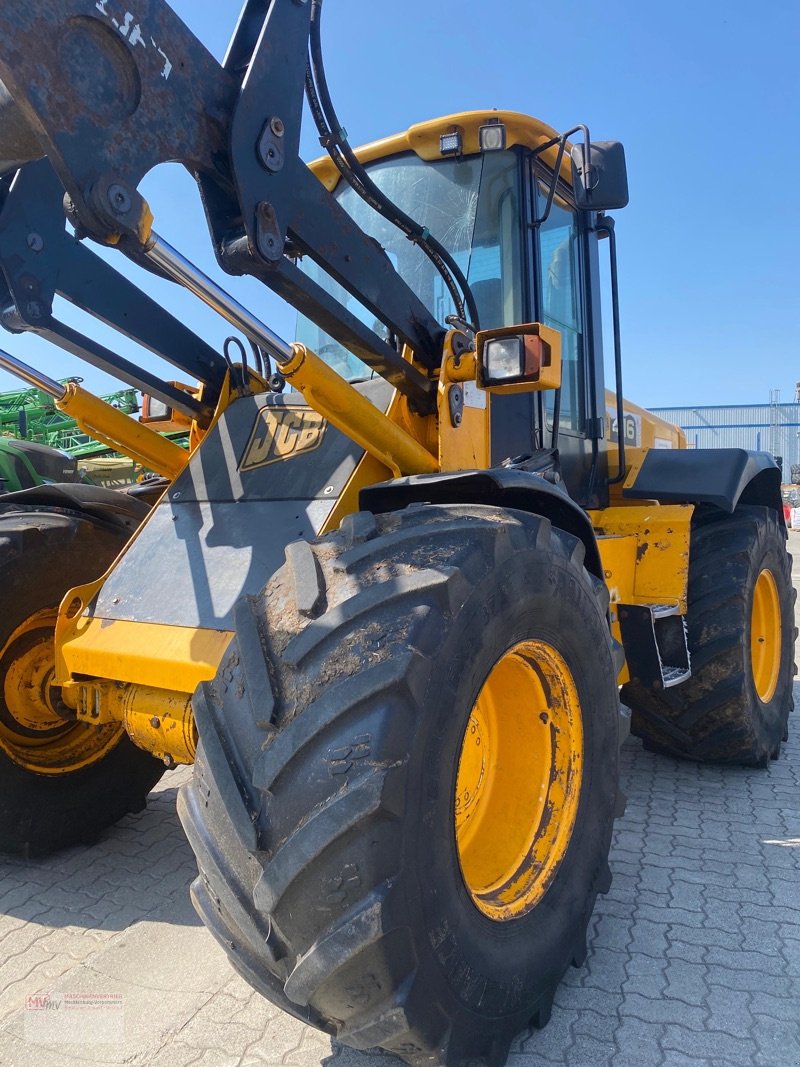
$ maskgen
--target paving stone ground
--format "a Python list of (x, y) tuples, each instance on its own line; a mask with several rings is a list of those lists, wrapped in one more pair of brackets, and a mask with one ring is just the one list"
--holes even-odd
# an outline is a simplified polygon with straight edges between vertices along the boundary
[[(781, 758), (764, 771), (694, 766), (649, 754), (632, 738), (623, 749), (623, 776), (629, 807), (618, 824), (611, 856), (614, 886), (598, 904), (590, 929), (590, 952), (584, 967), (569, 971), (557, 994), (551, 1023), (545, 1030), (522, 1035), (514, 1045), (509, 1067), (749, 1067), (800, 1067), (800, 730), (797, 717)], [(196, 918), (187, 895), (196, 867), (174, 811), (177, 788), (190, 772), (183, 769), (168, 774), (153, 794), (147, 811), (124, 820), (93, 847), (72, 849), (46, 861), (0, 861), (0, 1066), (5, 1067), (75, 1067), (86, 1064), (170, 1067), (400, 1067), (394, 1056), (355, 1053), (275, 1010), (232, 972), (223, 953)], [(26, 997), (48, 993), (53, 1001), (93, 997), (73, 1041), (46, 1041), (46, 1012), (26, 1010)], [(112, 1016), (100, 1016), (96, 998), (119, 996)], [(792, 534), (792, 549), (800, 562), (800, 534)]]

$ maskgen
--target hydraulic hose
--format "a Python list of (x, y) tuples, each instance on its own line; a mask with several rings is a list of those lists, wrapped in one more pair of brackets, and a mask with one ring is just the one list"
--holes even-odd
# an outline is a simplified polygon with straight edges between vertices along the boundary
[(321, 46), (321, 22), (322, 0), (312, 0), (309, 58), (306, 80), (307, 99), (323, 145), (344, 178), (357, 194), (386, 219), (395, 225), (427, 255), (441, 275), (452, 298), (459, 318), (471, 320), (471, 324), (477, 329), (479, 325), (478, 309), (466, 277), (447, 249), (422, 226), (393, 203), (374, 183), (352, 149), (336, 113), (327, 84)]

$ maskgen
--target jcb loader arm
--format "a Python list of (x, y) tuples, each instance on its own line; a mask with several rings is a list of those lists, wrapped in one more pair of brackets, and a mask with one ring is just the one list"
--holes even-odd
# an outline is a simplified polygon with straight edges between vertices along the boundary
[(152, 219), (136, 185), (151, 168), (165, 161), (180, 161), (198, 180), (217, 259), (226, 272), (254, 275), (319, 324), (422, 407), (432, 407), (432, 384), (391, 346), (334, 299), (295, 264), (297, 255), (308, 255), (368, 309), (393, 337), (410, 346), (421, 364), (438, 366), (444, 329), (399, 276), (381, 249), (358, 227), (308, 169), (298, 154), (311, 6), (288, 0), (248, 0), (222, 66), (218, 64), (163, 0), (146, 0), (134, 16), (113, 0), (47, 0), (33, 7), (11, 0), (0, 10), (0, 78), (13, 98), (14, 125), (27, 124), (66, 190), (69, 212), (79, 231), (120, 247), (139, 262), (147, 258)]

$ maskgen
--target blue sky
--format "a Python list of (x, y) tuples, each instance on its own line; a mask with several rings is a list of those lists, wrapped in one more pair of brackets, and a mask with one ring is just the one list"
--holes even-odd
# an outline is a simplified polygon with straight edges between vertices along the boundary
[[(800, 94), (797, 83), (800, 13), (796, 0), (775, 0), (755, 6), (742, 0), (675, 0), (667, 5), (630, 0), (553, 0), (549, 3), (406, 0), (401, 4), (367, 4), (353, 0), (328, 0), (324, 22), (326, 64), (334, 102), (354, 144), (368, 141), (429, 117), (473, 108), (496, 107), (528, 112), (563, 130), (584, 121), (597, 139), (621, 139), (626, 146), (631, 202), (617, 217), (626, 396), (647, 406), (766, 402), (771, 388), (790, 401), (800, 374), (800, 301), (796, 254), (800, 241), (797, 198), (791, 187), (800, 172)], [(194, 183), (179, 167), (167, 166), (148, 175), (142, 187), (154, 210), (157, 230), (220, 281), (283, 336), (293, 337), (295, 313), (256, 281), (224, 277), (216, 268)], [(221, 58), (238, 14), (237, 0), (173, 0), (173, 7), (214, 54)], [(192, 298), (138, 270), (117, 254), (110, 259), (217, 346), (230, 330)], [(1, 334), (0, 345), (57, 377), (81, 373), (90, 387), (105, 392), (117, 383), (35, 338)], [(120, 351), (164, 373), (156, 360), (122, 341)], [(314, 132), (307, 122), (302, 151), (309, 160), (320, 153)], [(112, 346), (115, 337), (92, 323), (92, 334)], [(74, 325), (84, 321), (69, 308), (61, 313)], [(15, 380), (0, 373), (0, 389), (14, 388)]]

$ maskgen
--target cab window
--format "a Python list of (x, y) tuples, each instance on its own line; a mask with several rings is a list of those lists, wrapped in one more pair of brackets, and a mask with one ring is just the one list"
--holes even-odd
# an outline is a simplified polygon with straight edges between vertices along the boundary
[[(556, 196), (547, 219), (538, 226), (540, 261), (539, 293), (541, 322), (560, 331), (562, 338), (562, 381), (560, 415), (560, 429), (583, 432), (585, 420), (585, 391), (584, 387), (582, 309), (579, 264), (579, 238), (576, 213)], [(548, 192), (543, 183), (537, 183), (537, 218), (544, 215)], [(555, 395), (547, 393), (548, 421), (551, 427)]]
[[(368, 164), (369, 176), (390, 199), (427, 229), (447, 248), (467, 278), (474, 296), (483, 328), (511, 325), (522, 320), (522, 247), (519, 222), (519, 156), (510, 150), (426, 162), (410, 152)], [(379, 243), (398, 272), (443, 327), (455, 308), (441, 275), (421, 249), (342, 181), (335, 192), (338, 200), (359, 226)], [(370, 376), (370, 369), (313, 322), (302, 315), (298, 318), (297, 339), (311, 348), (339, 373), (351, 380)], [(388, 340), (387, 328), (307, 256), (301, 268), (382, 338)]]

